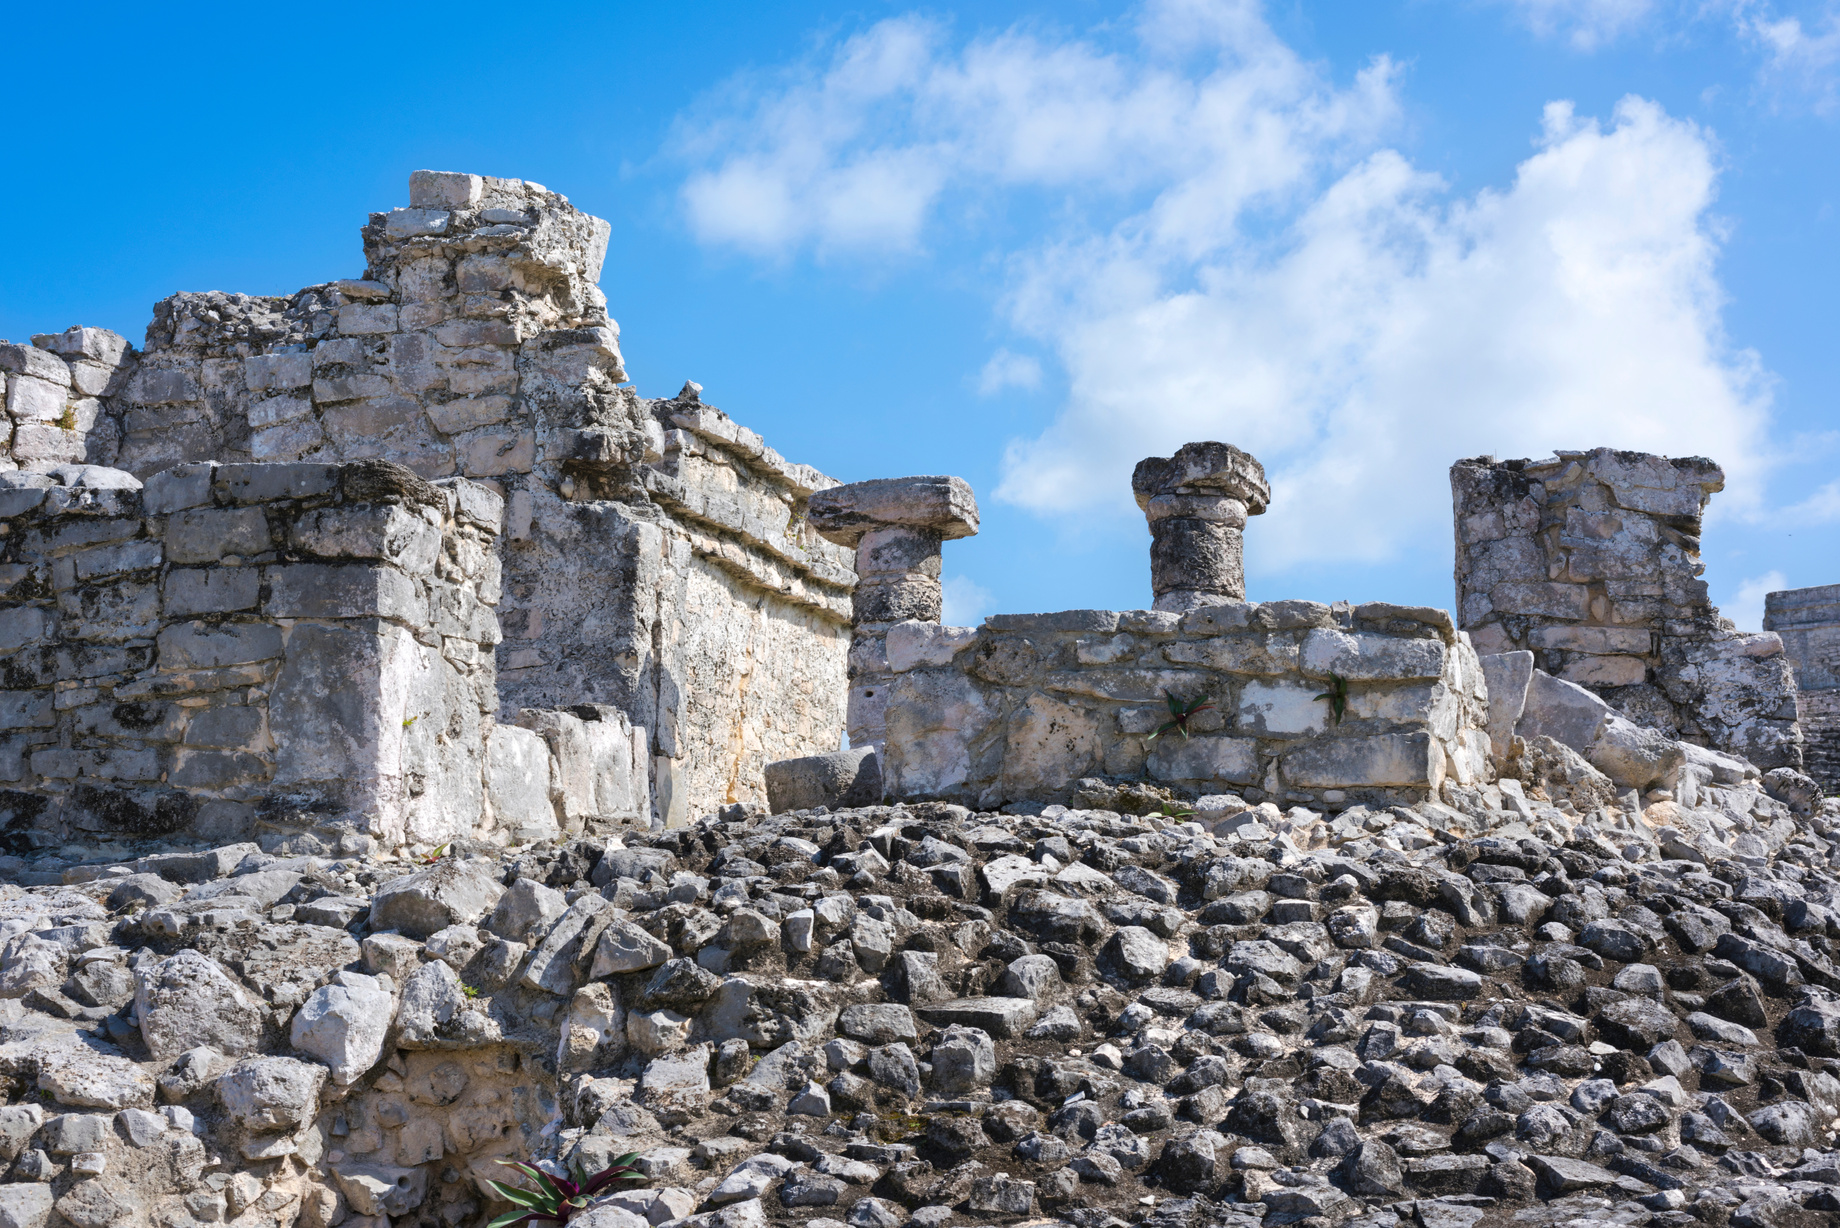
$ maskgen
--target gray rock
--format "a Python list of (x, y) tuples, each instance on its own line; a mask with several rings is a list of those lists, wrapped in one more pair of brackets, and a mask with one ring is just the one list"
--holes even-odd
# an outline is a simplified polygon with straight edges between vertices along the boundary
[(424, 938), (450, 925), (479, 922), (495, 907), (505, 890), (486, 862), (448, 857), (427, 868), (396, 879), (381, 886), (371, 901), (370, 924), (373, 931), (394, 930), (411, 937)]
[(327, 1065), (333, 1083), (348, 1085), (378, 1062), (396, 1008), (391, 990), (376, 978), (354, 973), (340, 973), (334, 983), (315, 990), (295, 1014), (290, 1027), (290, 1044)]
[(216, 1094), (229, 1117), (248, 1131), (261, 1132), (291, 1130), (310, 1120), (318, 1110), (319, 1092), (327, 1074), (325, 1066), (284, 1057), (266, 1057), (241, 1060), (217, 1079)]
[(947, 1095), (969, 1092), (990, 1086), (997, 1070), (997, 1051), (990, 1035), (980, 1029), (955, 1024), (946, 1027), (935, 1041), (931, 1056), (933, 1083), (938, 1090)]
[(567, 911), (568, 903), (563, 893), (529, 878), (519, 877), (500, 897), (484, 927), (506, 940), (529, 945), (546, 935), (553, 924)]
[(943, 1027), (955, 1024), (976, 1028), (993, 1037), (1005, 1039), (1020, 1035), (1037, 1018), (1038, 1010), (1036, 1003), (1028, 999), (1000, 997), (958, 999), (926, 1004), (917, 1008), (915, 1013), (928, 1022)]
[(630, 922), (620, 920), (611, 924), (602, 932), (597, 944), (594, 961), (589, 976), (597, 980), (614, 974), (641, 971), (659, 966), (672, 957), (671, 947)]
[(1115, 932), (1100, 953), (1101, 962), (1127, 979), (1140, 982), (1160, 977), (1170, 962), (1167, 943), (1149, 930), (1138, 926), (1124, 926)]
[(823, 806), (832, 810), (873, 805), (882, 799), (882, 781), (879, 761), (874, 745), (767, 763), (764, 773), (769, 806), (775, 814)]
[(0, 1184), (0, 1228), (46, 1228), (53, 1210), (54, 1196), (51, 1186), (29, 1182)]
[(912, 1041), (918, 1038), (912, 1012), (905, 1006), (893, 1004), (867, 1004), (846, 1007), (839, 1016), (837, 1028), (843, 1035), (874, 1045), (884, 1044), (898, 1040)]
[(262, 1012), (237, 982), (211, 958), (196, 951), (185, 950), (146, 966), (138, 972), (134, 1006), (142, 1037), (154, 1059), (165, 1062), (194, 1047), (205, 1045), (233, 1057), (253, 1052), (261, 1040)]

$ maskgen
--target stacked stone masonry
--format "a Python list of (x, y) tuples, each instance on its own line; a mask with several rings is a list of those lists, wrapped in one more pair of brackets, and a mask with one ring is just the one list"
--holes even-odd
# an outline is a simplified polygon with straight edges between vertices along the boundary
[[(1019, 802), (1065, 802), (1103, 782), (1146, 781), (1189, 798), (1227, 793), (1294, 804), (1407, 803), (1437, 796), (1443, 784), (1478, 785), (1490, 776), (1486, 689), (1477, 656), (1444, 611), (1373, 603), (1356, 607), (1282, 601), (1204, 606), (1186, 613), (1089, 611), (992, 617), (976, 630), (906, 622), (888, 632), (888, 665), (895, 675), (888, 708), (884, 780), (891, 796), (946, 800), (990, 810)], [(1171, 697), (1184, 707), (1204, 705), (1178, 729), (1168, 729)]]
[(616, 329), (599, 286), (610, 228), (539, 184), (425, 170), (410, 177), (410, 206), (372, 215), (363, 230), (364, 276), (321, 284), (284, 297), (185, 292), (157, 303), (142, 351), (105, 329), (79, 328), (0, 346), (10, 424), (6, 463), (42, 473), (62, 464), (115, 465), (142, 478), (192, 463), (396, 461), (430, 481), (459, 475), (483, 484), (504, 501), (497, 714), (509, 724), (522, 709), (560, 710), (580, 703), (618, 710), (645, 737), (655, 817), (671, 823), (724, 804), (761, 800), (765, 762), (838, 745), (844, 717), (852, 557), (806, 525), (805, 500), (836, 482), (783, 457), (686, 386), (675, 398), (648, 401), (627, 384)]
[(485, 810), (486, 750), (497, 702), (493, 677), (501, 500), (465, 478), (434, 485), (387, 461), (344, 465), (183, 465), (141, 484), (121, 471), (88, 468), (80, 476), (116, 486), (62, 485), (41, 474), (8, 473), (0, 489), (4, 749), (8, 842), (16, 846), (188, 835), (205, 841), (243, 838), (260, 823), (338, 822), (388, 843), (439, 840), (476, 829)]
[(1459, 460), (1450, 470), (1455, 502), (1457, 617), (1482, 655), (1530, 649), (1544, 671), (1598, 692), (1632, 720), (1668, 736), (1743, 756), (1762, 767), (1800, 767), (1802, 751), (1792, 672), (1777, 635), (1740, 633), (1709, 603), (1700, 555), (1701, 516), (1710, 495), (1723, 488), (1723, 474), (1712, 461), (1597, 449), (1538, 461)]
[(1799, 721), (1805, 740), (1805, 765), (1807, 772), (1831, 793), (1840, 793), (1840, 584), (1767, 593), (1763, 627), (1779, 635), (1795, 672)]

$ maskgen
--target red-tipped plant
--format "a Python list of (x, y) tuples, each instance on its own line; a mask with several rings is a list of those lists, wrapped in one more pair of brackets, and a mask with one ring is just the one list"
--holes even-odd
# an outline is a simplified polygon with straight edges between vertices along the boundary
[(499, 1161), (519, 1171), (536, 1184), (537, 1190), (531, 1191), (493, 1181), (487, 1181), (499, 1197), (519, 1208), (491, 1221), (487, 1228), (510, 1228), (514, 1225), (551, 1223), (564, 1226), (574, 1216), (590, 1209), (619, 1189), (641, 1185), (650, 1180), (637, 1168), (638, 1153), (629, 1153), (617, 1158), (611, 1166), (589, 1177), (578, 1163), (574, 1166), (574, 1180), (555, 1177), (531, 1165), (508, 1161)]
[(1189, 700), (1181, 700), (1166, 691), (1165, 693), (1171, 719), (1163, 724), (1146, 739), (1151, 742), (1169, 732), (1180, 732), (1186, 741), (1190, 735), (1188, 721), (1201, 712), (1213, 709), (1215, 705), (1208, 701), (1205, 695)]

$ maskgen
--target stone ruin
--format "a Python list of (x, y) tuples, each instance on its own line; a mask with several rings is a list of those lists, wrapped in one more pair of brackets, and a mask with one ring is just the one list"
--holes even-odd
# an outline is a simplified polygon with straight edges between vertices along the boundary
[(1830, 793), (1840, 792), (1840, 584), (1768, 593), (1766, 597), (1764, 628), (1781, 637), (1796, 680), (1798, 721), (1805, 737), (1805, 768)]
[(1457, 529), (1456, 579), (1458, 620), (1481, 654), (1531, 650), (1544, 671), (1601, 695), (1638, 723), (1668, 735), (1745, 757), (1762, 767), (1800, 767), (1802, 736), (1797, 720), (1794, 677), (1777, 635), (1741, 633), (1710, 604), (1699, 555), (1701, 517), (1710, 495), (1723, 489), (1724, 475), (1712, 461), (1597, 449), (1589, 452), (1563, 452), (1546, 461), (1460, 460), (1451, 470)]
[[(721, 806), (761, 801), (765, 762), (841, 744), (853, 572), (850, 556), (808, 524), (806, 500), (835, 481), (783, 457), (686, 386), (675, 398), (645, 400), (626, 383), (616, 329), (598, 286), (609, 228), (535, 183), (417, 171), (407, 207), (373, 215), (363, 231), (365, 274), (280, 297), (180, 293), (158, 304), (142, 351), (107, 330), (80, 327), (0, 347), (8, 404), (4, 735), (0, 750), (12, 849), (183, 834), (218, 842), (276, 829), (432, 845), (461, 834), (523, 840), (594, 825), (678, 823)], [(340, 643), (309, 623), (337, 623)]]
[(1246, 600), (1241, 534), (1271, 498), (1261, 465), (1229, 444), (1198, 442), (1139, 464), (1131, 486), (1151, 526), (1151, 609), (998, 615), (971, 629), (941, 625), (943, 543), (978, 531), (974, 492), (948, 475), (841, 484), (783, 458), (699, 396), (646, 400), (628, 385), (598, 280), (608, 228), (536, 184), (418, 171), (409, 204), (365, 227), (366, 276), (278, 298), (181, 294), (159, 304), (143, 351), (95, 328), (0, 344), (11, 430), (0, 486), (0, 1228), (479, 1228), (512, 1208), (491, 1187), (520, 1159), (559, 1175), (635, 1153), (646, 1182), (571, 1220), (575, 1228), (1508, 1228), (1812, 1228), (1840, 1212), (1840, 799), (1821, 797), (1834, 774), (1836, 587), (1770, 594), (1766, 634), (1738, 635), (1708, 603), (1697, 557), (1700, 512), (1722, 480), (1712, 463), (1605, 451), (1455, 465), (1458, 607)]

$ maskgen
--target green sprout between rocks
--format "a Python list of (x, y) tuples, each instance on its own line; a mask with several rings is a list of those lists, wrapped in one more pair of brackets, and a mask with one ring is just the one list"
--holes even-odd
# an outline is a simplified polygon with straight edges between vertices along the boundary
[(529, 1164), (502, 1160), (498, 1161), (519, 1171), (537, 1185), (537, 1190), (531, 1191), (495, 1181), (487, 1181), (499, 1197), (518, 1208), (491, 1221), (487, 1228), (510, 1228), (514, 1225), (543, 1223), (566, 1224), (575, 1216), (592, 1208), (618, 1189), (642, 1185), (650, 1180), (637, 1168), (638, 1152), (617, 1157), (613, 1164), (590, 1177), (578, 1161), (573, 1165), (574, 1180), (554, 1177)]
[(447, 855), (451, 849), (451, 843), (440, 846), (418, 859), (421, 865), (433, 865)]
[(1326, 700), (1330, 703), (1334, 724), (1339, 725), (1345, 714), (1347, 702), (1347, 680), (1331, 671), (1329, 675), (1332, 683), (1331, 689), (1315, 696), (1315, 700)]
[(1180, 732), (1184, 740), (1189, 740), (1188, 722), (1199, 713), (1216, 707), (1205, 695), (1189, 700), (1182, 700), (1166, 691), (1165, 695), (1171, 718), (1148, 737), (1146, 742), (1153, 742), (1163, 735), (1172, 731)]

